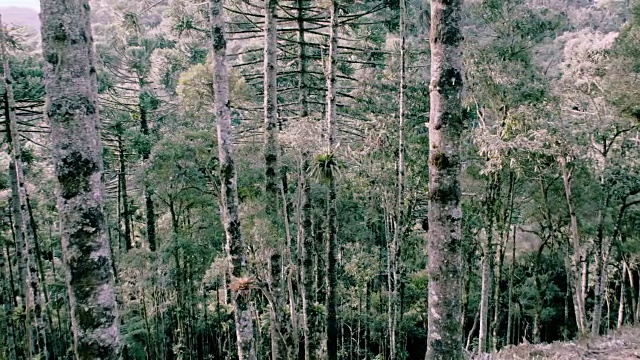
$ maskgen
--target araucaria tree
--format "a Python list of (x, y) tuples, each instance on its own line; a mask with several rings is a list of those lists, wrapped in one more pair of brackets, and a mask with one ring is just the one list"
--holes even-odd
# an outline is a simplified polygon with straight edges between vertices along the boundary
[(121, 357), (128, 360), (266, 359), (277, 360), (417, 359), (458, 360), (469, 356), (503, 359), (537, 344), (594, 336), (640, 324), (640, 1), (523, 0), (321, 0), (42, 0), (42, 22), (32, 8), (34, 26), (42, 26), (42, 35), (14, 25), (25, 18), (0, 4), (0, 133), (0, 240), (0, 359), (99, 359)]
[(61, 239), (64, 256), (75, 355), (77, 359), (118, 359), (120, 351), (119, 321), (114, 288), (114, 276), (105, 220), (102, 148), (97, 98), (97, 85), (90, 17), (90, 8), (88, 0), (41, 0), (41, 7), (43, 56), (45, 60), (45, 72), (47, 101), (45, 111), (50, 122), (55, 176), (58, 182), (58, 211), (60, 215)]
[(213, 92), (215, 101), (213, 105), (217, 124), (218, 152), (220, 167), (220, 210), (226, 237), (226, 251), (229, 265), (232, 295), (231, 302), (234, 308), (235, 328), (239, 360), (256, 360), (256, 354), (250, 300), (252, 281), (248, 276), (246, 251), (240, 226), (239, 211), (239, 200), (237, 186), (237, 176), (233, 153), (233, 146), (231, 128), (231, 113), (229, 97), (229, 78), (226, 60), (227, 43), (223, 9), (224, 0), (210, 0), (210, 19), (213, 54)]
[(460, 25), (462, 0), (436, 0), (431, 2), (431, 73), (429, 129), (429, 160), (428, 263), (429, 276), (428, 295), (429, 316), (428, 321), (428, 344), (426, 360), (434, 360), (463, 359), (461, 305), (462, 289), (461, 274), (461, 246), (462, 238), (461, 223), (462, 217), (460, 179), (461, 164), (460, 145), (464, 121), (462, 107), (462, 60), (460, 43), (462, 39)]

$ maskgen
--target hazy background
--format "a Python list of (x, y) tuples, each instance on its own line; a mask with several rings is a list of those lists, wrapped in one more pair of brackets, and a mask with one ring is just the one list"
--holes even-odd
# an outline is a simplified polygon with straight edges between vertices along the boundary
[(25, 7), (34, 9), (39, 10), (39, 0), (0, 0), (0, 7), (7, 7), (11, 6), (20, 7)]

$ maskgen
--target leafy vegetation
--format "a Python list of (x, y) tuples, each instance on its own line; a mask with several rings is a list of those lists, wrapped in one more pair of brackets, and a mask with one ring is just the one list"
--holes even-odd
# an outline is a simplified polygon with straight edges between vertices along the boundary
[[(91, 5), (102, 148), (105, 234), (111, 253), (123, 359), (320, 359), (423, 359), (427, 351), (431, 293), (429, 235), (435, 231), (428, 205), (458, 193), (456, 188), (430, 189), (429, 155), (430, 97), (430, 1), (278, 1), (270, 29), (267, 22), (270, 1), (227, 0), (222, 18), (213, 18), (209, 2), (180, 0), (159, 1), (92, 0)], [(503, 350), (500, 356), (567, 358), (590, 353), (603, 357), (614, 348), (604, 342), (623, 341), (622, 355), (634, 352), (636, 330), (613, 333), (640, 322), (640, 5), (637, 1), (525, 0), (466, 0), (462, 6), (461, 73), (463, 122), (456, 143), (460, 157), (432, 156), (433, 168), (460, 167), (461, 211), (446, 216), (461, 223), (460, 241), (455, 244), (459, 306), (463, 348), (480, 359)], [(47, 114), (46, 71), (61, 58), (42, 55), (40, 34), (12, 24), (4, 27), (7, 64), (2, 66), (2, 81), (1, 127), (6, 136), (0, 158), (0, 264), (0, 359), (75, 359), (65, 261), (70, 258), (62, 243), (55, 150), (61, 143), (52, 137), (52, 114)], [(220, 69), (226, 69), (229, 101), (222, 101)], [(276, 42), (275, 62), (265, 62), (268, 37)], [(224, 20), (224, 39), (211, 28), (214, 19)], [(24, 199), (15, 179), (24, 178)], [(16, 115), (16, 129), (11, 130), (11, 109)], [(18, 155), (10, 134), (18, 134)], [(11, 14), (0, 8), (5, 25)], [(228, 119), (220, 116), (220, 109), (229, 108)], [(22, 164), (22, 176), (15, 169), (15, 162)], [(10, 106), (9, 85), (16, 105)], [(564, 344), (534, 346), (564, 340)]]

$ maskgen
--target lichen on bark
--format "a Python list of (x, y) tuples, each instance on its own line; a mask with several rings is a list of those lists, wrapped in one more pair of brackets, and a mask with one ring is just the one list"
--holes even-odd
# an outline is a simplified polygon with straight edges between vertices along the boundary
[(61, 238), (69, 299), (75, 355), (77, 359), (118, 359), (120, 350), (119, 322), (115, 298), (114, 276), (104, 214), (104, 191), (102, 149), (97, 99), (97, 84), (90, 21), (90, 8), (87, 0), (41, 0), (42, 40), (43, 57), (47, 60), (45, 64), (46, 113), (51, 125), (52, 153), (55, 174), (58, 181), (58, 209), (60, 216)]

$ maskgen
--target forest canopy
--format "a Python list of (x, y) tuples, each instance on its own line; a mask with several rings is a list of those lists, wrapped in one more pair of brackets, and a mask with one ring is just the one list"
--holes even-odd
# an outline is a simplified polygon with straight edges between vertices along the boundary
[(636, 0), (313, 0), (41, 0), (41, 10), (0, 6), (1, 92), (0, 216), (0, 359), (367, 359), (445, 359), (497, 352), (512, 345), (567, 341), (606, 333), (640, 323), (640, 2)]

